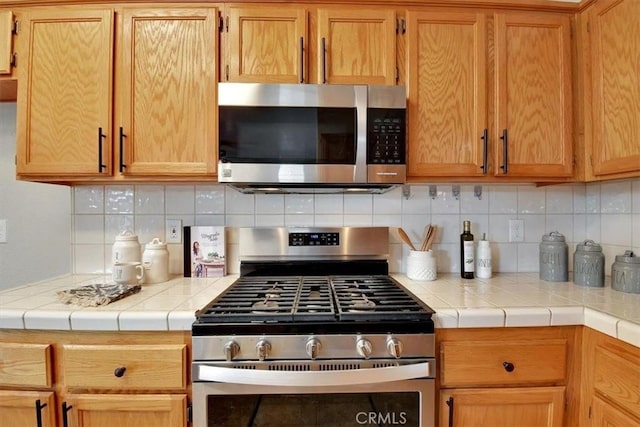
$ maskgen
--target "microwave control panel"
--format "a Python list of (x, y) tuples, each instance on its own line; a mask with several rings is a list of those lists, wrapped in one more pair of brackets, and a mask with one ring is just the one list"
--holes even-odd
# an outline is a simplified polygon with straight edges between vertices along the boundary
[(289, 234), (289, 246), (338, 246), (340, 241), (338, 232), (323, 232), (319, 233), (307, 232), (294, 232)]
[(367, 163), (383, 165), (385, 164), (402, 165), (406, 164), (406, 109), (370, 108), (367, 111)]

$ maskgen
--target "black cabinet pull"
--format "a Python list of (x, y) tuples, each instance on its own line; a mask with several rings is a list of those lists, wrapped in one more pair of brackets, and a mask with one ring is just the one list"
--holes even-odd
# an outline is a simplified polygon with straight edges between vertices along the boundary
[(304, 73), (304, 38), (300, 36), (300, 83), (304, 83), (305, 76)]
[(483, 142), (483, 162), (481, 167), (483, 174), (487, 174), (488, 170), (488, 130), (489, 129), (485, 128), (482, 135), (481, 139)]
[(42, 427), (42, 409), (48, 405), (46, 403), (42, 404), (40, 399), (37, 399), (35, 402), (36, 415), (37, 427)]
[(123, 174), (124, 170), (127, 166), (124, 162), (124, 138), (127, 136), (124, 133), (123, 127), (120, 127), (119, 130), (119, 172)]
[(102, 173), (103, 169), (106, 169), (106, 165), (103, 162), (103, 139), (107, 137), (106, 136), (102, 131), (102, 127), (99, 127), (98, 130), (98, 173)]
[(500, 167), (503, 171), (504, 174), (507, 174), (508, 170), (508, 138), (507, 129), (503, 129), (502, 135), (500, 138), (503, 142), (503, 163)]
[(114, 370), (114, 376), (118, 377), (119, 378), (124, 376), (126, 369), (126, 367), (119, 367)]
[(446, 403), (449, 408), (449, 412), (448, 425), (449, 427), (453, 427), (454, 404), (454, 400), (453, 397), (450, 397), (446, 402)]
[(503, 366), (507, 373), (508, 371), (509, 373), (514, 371), (515, 367), (513, 363), (505, 361), (504, 363), (503, 361)]
[(63, 423), (63, 427), (67, 427), (69, 426), (68, 419), (68, 415), (67, 413), (74, 407), (70, 405), (67, 405), (66, 401), (62, 403), (62, 411)]
[(324, 36), (321, 40), (322, 60), (322, 83), (325, 84), (327, 83), (326, 74), (326, 39)]

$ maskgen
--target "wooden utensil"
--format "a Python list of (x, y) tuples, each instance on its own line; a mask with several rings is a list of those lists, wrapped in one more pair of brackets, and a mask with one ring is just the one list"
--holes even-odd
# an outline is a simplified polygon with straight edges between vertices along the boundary
[(424, 250), (427, 251), (431, 249), (432, 244), (435, 239), (436, 236), (437, 226), (432, 226), (430, 232), (429, 236), (427, 238), (426, 245)]
[(420, 251), (426, 251), (426, 246), (428, 242), (429, 236), (430, 236), (432, 232), (432, 228), (431, 224), (428, 224), (425, 228), (425, 235), (420, 248)]
[(416, 249), (409, 237), (404, 230), (400, 227), (399, 229), (398, 227), (398, 233), (402, 241), (409, 246), (411, 250), (416, 251)]

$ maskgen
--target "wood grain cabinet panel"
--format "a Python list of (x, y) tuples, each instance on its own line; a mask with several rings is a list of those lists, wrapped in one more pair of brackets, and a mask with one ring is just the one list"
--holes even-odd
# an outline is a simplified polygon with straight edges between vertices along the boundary
[(140, 395), (70, 394), (63, 396), (64, 407), (69, 409), (62, 415), (67, 418), (69, 427), (102, 427), (125, 426), (148, 426), (187, 427), (187, 399), (186, 395)]
[(11, 59), (13, 51), (12, 44), (13, 36), (12, 38), (13, 15), (12, 11), (0, 11), (0, 75), (10, 75), (12, 72)]
[(123, 26), (119, 48), (117, 99), (118, 113), (117, 127), (119, 173), (130, 176), (214, 176), (217, 165), (217, 94), (217, 72), (218, 20), (215, 8), (186, 8), (124, 9), (122, 13)]
[(151, 390), (155, 389), (172, 390), (184, 390), (187, 385), (186, 373), (187, 359), (186, 345), (64, 345), (62, 353), (62, 374), (67, 388), (125, 390)]
[(317, 51), (318, 73), (318, 83), (350, 84), (381, 84), (394, 85), (396, 81), (396, 26), (395, 11), (391, 9), (368, 9), (349, 10), (341, 9), (318, 9), (318, 47)]
[(602, 0), (595, 3), (590, 12), (589, 24), (591, 49), (592, 95), (591, 112), (593, 131), (591, 138), (591, 150), (593, 174), (602, 177), (614, 174), (635, 172), (640, 173), (640, 54), (640, 2), (636, 0)]
[(494, 165), (494, 174), (499, 175), (542, 178), (547, 177), (570, 177), (573, 173), (573, 151), (571, 69), (571, 54), (570, 17), (565, 15), (528, 12), (524, 13), (495, 13), (494, 18), (495, 25), (496, 127), (493, 137), (497, 161)]
[(454, 176), (480, 176), (488, 170), (483, 168), (486, 150), (482, 138), (487, 127), (486, 72), (486, 18), (485, 14), (452, 12), (409, 12), (407, 16), (408, 72), (409, 97), (408, 102), (408, 175), (415, 177)]
[(612, 401), (640, 420), (640, 357), (626, 354), (613, 352), (605, 347), (597, 347), (593, 355), (594, 371), (594, 392), (599, 395), (605, 396)]
[(7, 343), (0, 343), (0, 385), (5, 386), (36, 387), (43, 387), (47, 388), (52, 387), (52, 369), (51, 345), (47, 344)]
[(279, 8), (269, 7), (244, 7), (232, 5), (228, 7), (225, 25), (226, 51), (225, 80), (233, 82), (303, 83), (307, 81), (307, 57), (306, 50), (309, 42), (307, 35), (307, 10), (303, 7)]
[(18, 40), (21, 66), (17, 68), (18, 78), (21, 83), (18, 88), (17, 165), (17, 175), (43, 175), (92, 176), (110, 173), (111, 145), (109, 141), (112, 120), (112, 59), (114, 30), (113, 23), (114, 14), (112, 10), (92, 10), (87, 8), (26, 11), (22, 19), (20, 36)]
[(54, 393), (50, 391), (30, 391), (0, 390), (0, 425), (4, 427), (56, 427), (55, 415), (56, 416)]
[(607, 403), (598, 397), (595, 397), (592, 402), (592, 409), (591, 418), (593, 421), (591, 425), (601, 427), (631, 427), (640, 425), (640, 419), (635, 419), (621, 411), (614, 406)]

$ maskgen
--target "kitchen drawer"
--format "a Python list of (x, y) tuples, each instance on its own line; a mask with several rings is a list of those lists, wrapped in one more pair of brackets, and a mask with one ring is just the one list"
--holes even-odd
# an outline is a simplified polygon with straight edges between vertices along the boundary
[(48, 344), (4, 343), (0, 343), (0, 385), (16, 386), (21, 387), (44, 387), (48, 388), (52, 387), (51, 365), (52, 346)]
[(187, 362), (187, 346), (182, 344), (168, 345), (63, 345), (62, 362), (62, 370), (63, 380), (67, 388), (141, 390), (139, 389), (185, 390), (187, 382), (186, 372)]
[(594, 360), (594, 388), (596, 393), (613, 402), (635, 416), (640, 418), (640, 358), (635, 354), (627, 352), (623, 352), (619, 349), (615, 352), (604, 347), (600, 346), (595, 349)]
[(548, 340), (487, 341), (441, 342), (441, 384), (445, 387), (483, 386), (557, 384), (564, 384), (566, 375), (567, 341), (563, 339), (546, 339)]

